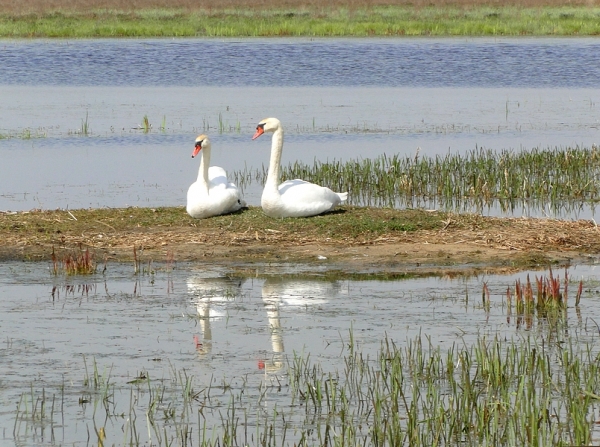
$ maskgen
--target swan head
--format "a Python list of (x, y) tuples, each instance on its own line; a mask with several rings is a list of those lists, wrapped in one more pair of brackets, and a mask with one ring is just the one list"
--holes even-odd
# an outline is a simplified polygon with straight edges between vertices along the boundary
[(210, 141), (207, 135), (203, 134), (201, 134), (196, 138), (195, 142), (195, 146), (192, 154), (192, 158), (193, 158), (204, 148), (208, 148), (210, 145)]
[(252, 138), (253, 140), (257, 138), (261, 135), (266, 132), (274, 132), (280, 128), (281, 128), (281, 122), (276, 118), (268, 118), (261, 120), (258, 124), (256, 128), (256, 132)]

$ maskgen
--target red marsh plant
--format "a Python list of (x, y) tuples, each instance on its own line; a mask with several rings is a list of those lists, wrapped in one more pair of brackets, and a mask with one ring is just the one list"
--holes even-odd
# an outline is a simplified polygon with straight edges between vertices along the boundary
[[(569, 279), (568, 273), (565, 269), (564, 281), (562, 285), (559, 277), (554, 275), (550, 268), (548, 276), (535, 277), (535, 283), (531, 282), (529, 275), (527, 277), (527, 281), (522, 284), (520, 280), (516, 280), (514, 294), (510, 287), (507, 288), (506, 297), (509, 311), (512, 307), (513, 298), (515, 302), (516, 312), (520, 314), (525, 313), (530, 313), (536, 309), (539, 311), (545, 311), (553, 309), (563, 309), (567, 308)], [(579, 306), (581, 297), (583, 290), (583, 281), (580, 281), (575, 298), (575, 306)]]
[(94, 259), (94, 255), (90, 252), (88, 247), (84, 251), (81, 246), (80, 246), (78, 251), (72, 251), (63, 253), (61, 256), (57, 255), (53, 247), (51, 258), (53, 267), (53, 273), (57, 275), (62, 272), (66, 273), (68, 275), (81, 275), (92, 274), (96, 272), (96, 263)]

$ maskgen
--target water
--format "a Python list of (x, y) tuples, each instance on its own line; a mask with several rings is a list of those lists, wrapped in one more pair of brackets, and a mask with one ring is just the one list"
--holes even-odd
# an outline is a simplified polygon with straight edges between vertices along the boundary
[(144, 39), (7, 41), (2, 43), (0, 85), (103, 86), (165, 86), (290, 87), (473, 87), (596, 88), (600, 77), (600, 43), (595, 38), (525, 39), (464, 39), (412, 39)]
[[(280, 275), (295, 269), (285, 265), (257, 265), (257, 278), (240, 277), (230, 267), (190, 264), (145, 266), (142, 273), (135, 274), (131, 265), (109, 263), (105, 272), (87, 277), (52, 276), (47, 263), (0, 263), (0, 324), (5, 337), (0, 348), (0, 432), (4, 442), (44, 445), (85, 445), (98, 427), (106, 427), (106, 446), (125, 442), (135, 425), (142, 446), (155, 436), (144, 416), (157, 390), (164, 388), (164, 409), (169, 401), (180, 413), (181, 397), (172, 389), (189, 379), (197, 393), (212, 387), (210, 408), (204, 409), (208, 427), (221, 427), (219, 411), (224, 412), (230, 397), (224, 384), (234, 392), (244, 391), (250, 425), (258, 414), (268, 414), (276, 407), (283, 411), (290, 406), (287, 370), (296, 355), (308, 356), (327, 371), (343, 370), (347, 346), (351, 336), (356, 349), (373, 358), (385, 337), (401, 346), (421, 335), (444, 352), (456, 344), (468, 346), (480, 337), (523, 338), (530, 336), (551, 343), (571, 337), (597, 350), (600, 290), (596, 265), (571, 267), (570, 305), (563, 328), (556, 334), (536, 318), (530, 327), (507, 315), (505, 295), (507, 287), (514, 288), (515, 281), (549, 275), (547, 270), (506, 275), (391, 281), (363, 280), (322, 280), (318, 276)], [(44, 391), (46, 398), (46, 419), (32, 417), (32, 403), (41, 398)], [(586, 285), (579, 310), (572, 307), (579, 279)], [(481, 293), (484, 282), (491, 291), (491, 305), (488, 311), (481, 304)], [(186, 419), (197, 438), (199, 423), (194, 409)], [(171, 433), (175, 426), (161, 416), (156, 422)], [(150, 377), (149, 384), (135, 385), (135, 378)], [(193, 401), (192, 408), (202, 408), (202, 401)], [(50, 418), (50, 404), (54, 398), (54, 416)], [(554, 271), (563, 280), (565, 270)], [(105, 392), (111, 397), (102, 403)], [(28, 404), (29, 418), (23, 413)]]
[[(197, 177), (197, 160), (189, 159), (195, 135), (207, 131), (213, 142), (213, 163), (231, 171), (260, 168), (268, 162), (269, 143), (265, 140), (249, 141), (258, 120), (274, 115), (284, 123), (287, 133), (282, 162), (366, 158), (386, 154), (429, 155), (464, 152), (480, 147), (520, 150), (549, 147), (598, 144), (599, 119), (596, 106), (599, 98), (600, 44), (596, 39), (253, 39), (239, 41), (208, 39), (39, 41), (2, 41), (0, 56), (0, 135), (11, 137), (0, 139), (0, 210), (184, 205), (187, 188)], [(253, 184), (243, 194), (250, 205), (259, 205), (261, 185)], [(596, 211), (584, 208), (574, 212), (561, 212), (557, 218), (590, 218)], [(547, 210), (515, 210), (514, 215), (545, 215)], [(140, 128), (145, 115), (153, 128), (148, 134)], [(85, 122), (89, 127), (89, 136), (81, 135)], [(484, 212), (498, 215), (498, 209)]]
[[(281, 119), (287, 130), (283, 163), (329, 159), (352, 159), (397, 154), (464, 152), (479, 147), (522, 150), (538, 147), (598, 144), (599, 42), (594, 39), (249, 39), (244, 41), (196, 39), (146, 40), (2, 41), (0, 45), (0, 198), (0, 210), (183, 205), (187, 188), (197, 175), (198, 161), (189, 159), (196, 134), (207, 131), (213, 143), (213, 163), (233, 171), (267, 164), (269, 142), (249, 140), (259, 119), (272, 115)], [(256, 277), (240, 276), (234, 268), (204, 264), (155, 265), (136, 275), (131, 265), (109, 264), (105, 273), (84, 277), (53, 276), (47, 263), (0, 263), (0, 324), (4, 336), (0, 351), (0, 434), (2, 442), (21, 445), (94, 445), (100, 427), (106, 431), (105, 445), (148, 444), (164, 434), (175, 440), (178, 428), (190, 426), (196, 440), (203, 424), (219, 428), (231, 398), (242, 394), (250, 429), (285, 407), (294, 419), (286, 370), (296, 355), (307, 355), (328, 371), (342, 370), (350, 339), (366, 355), (374, 356), (385, 336), (402, 346), (421, 334), (444, 351), (455, 344), (469, 346), (480, 336), (551, 340), (555, 335), (542, 319), (524, 323), (506, 314), (506, 287), (549, 272), (414, 279), (399, 281), (322, 280), (327, 268), (302, 277), (303, 265), (253, 264)], [(597, 265), (569, 267), (572, 284), (583, 278), (586, 290), (579, 310), (569, 308), (560, 339), (589, 344), (596, 351), (599, 291)], [(245, 190), (246, 201), (259, 204), (260, 185)], [(484, 282), (492, 293), (489, 311), (480, 304)], [(559, 217), (586, 217), (595, 215), (586, 209)], [(140, 126), (145, 115), (153, 126), (147, 134)], [(195, 393), (192, 399), (182, 392), (190, 382)], [(86, 122), (91, 132), (81, 135)], [(596, 407), (589, 416), (598, 419)]]

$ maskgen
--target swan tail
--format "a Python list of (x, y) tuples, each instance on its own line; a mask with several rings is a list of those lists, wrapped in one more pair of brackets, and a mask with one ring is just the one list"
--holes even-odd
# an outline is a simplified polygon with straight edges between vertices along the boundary
[(341, 193), (336, 193), (342, 202), (346, 201), (348, 196), (348, 192), (345, 192)]

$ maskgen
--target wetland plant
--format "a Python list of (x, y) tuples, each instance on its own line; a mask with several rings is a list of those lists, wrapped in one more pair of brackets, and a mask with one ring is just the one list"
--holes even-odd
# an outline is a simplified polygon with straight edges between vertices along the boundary
[[(152, 259), (148, 259), (146, 266), (142, 266), (142, 259), (138, 255), (138, 251), (134, 245), (133, 250), (133, 254), (134, 272), (136, 275), (139, 274), (153, 275), (155, 273), (155, 269), (152, 266)], [(169, 253), (167, 253), (167, 262), (169, 262)], [(172, 261), (174, 262), (174, 258)]]
[[(133, 380), (118, 385), (108, 371), (100, 375), (95, 361), (93, 374), (86, 373), (86, 392), (79, 400), (79, 406), (90, 404), (95, 409), (92, 418), (102, 417), (101, 410), (114, 430), (106, 435), (111, 443), (120, 438), (128, 445), (181, 445), (202, 447), (232, 445), (274, 446), (371, 445), (409, 445), (413, 446), (458, 445), (536, 446), (541, 445), (590, 445), (600, 398), (600, 357), (589, 341), (570, 338), (557, 343), (528, 332), (509, 341), (505, 336), (478, 336), (471, 347), (457, 342), (444, 351), (423, 334), (400, 345), (386, 336), (382, 341), (378, 352), (372, 356), (363, 353), (353, 337), (343, 341), (344, 349), (341, 368), (315, 362), (306, 354), (295, 353), (281, 372), (266, 374), (258, 386), (251, 384), (253, 377), (249, 376), (238, 382), (210, 377), (209, 383), (198, 387), (193, 376), (171, 367), (170, 378), (152, 381), (145, 371)], [(31, 429), (54, 417), (58, 406), (45, 390), (34, 392), (33, 388), (21, 395), (15, 419), (14, 438), (31, 436)], [(79, 394), (62, 384), (61, 411)], [(266, 407), (276, 397), (277, 405)], [(23, 434), (22, 422), (29, 428)]]
[[(515, 293), (516, 309), (518, 313), (521, 312), (530, 311), (534, 308), (540, 311), (545, 311), (551, 309), (565, 309), (567, 305), (569, 279), (567, 271), (565, 271), (564, 282), (564, 288), (561, 288), (560, 278), (554, 276), (550, 268), (549, 277), (535, 277), (535, 292), (528, 274), (526, 284), (522, 284), (518, 279), (515, 284)], [(575, 300), (575, 306), (579, 305), (581, 296), (583, 289), (583, 281), (580, 281)], [(513, 300), (512, 293), (509, 286), (507, 290), (507, 304), (510, 306)]]
[(202, 132), (206, 133), (214, 128), (219, 134), (228, 133), (241, 133), (241, 123), (238, 119), (234, 125), (224, 118), (223, 113), (219, 112), (217, 119), (217, 126), (211, 126), (209, 120), (203, 117)]
[(86, 110), (86, 115), (85, 120), (82, 119), (80, 130), (80, 135), (88, 136), (90, 132), (88, 117), (88, 113)]
[[(600, 200), (600, 152), (596, 146), (589, 148), (576, 147), (539, 149), (516, 151), (503, 150), (498, 152), (482, 148), (477, 148), (464, 154), (448, 154), (444, 156), (427, 157), (423, 156), (383, 155), (370, 159), (323, 162), (316, 160), (310, 165), (298, 161), (282, 169), (282, 180), (298, 178), (324, 185), (335, 190), (349, 190), (349, 204), (364, 206), (411, 207), (435, 206), (451, 210), (475, 209), (480, 210), (498, 205), (503, 212), (515, 210), (519, 206), (542, 209), (551, 208), (556, 211), (567, 204), (571, 206), (586, 204), (593, 206)], [(267, 172), (264, 167), (250, 172), (246, 170), (234, 173), (234, 180), (241, 189), (256, 181), (264, 184)]]
[(142, 120), (142, 128), (144, 132), (144, 133), (148, 133), (151, 129), (151, 125), (150, 125), (148, 116), (146, 115), (145, 114)]
[(53, 274), (57, 275), (62, 272), (68, 275), (80, 275), (95, 274), (97, 266), (93, 255), (87, 247), (84, 251), (81, 246), (80, 246), (78, 251), (69, 251), (65, 252), (60, 256), (56, 254), (54, 247), (51, 255)]

